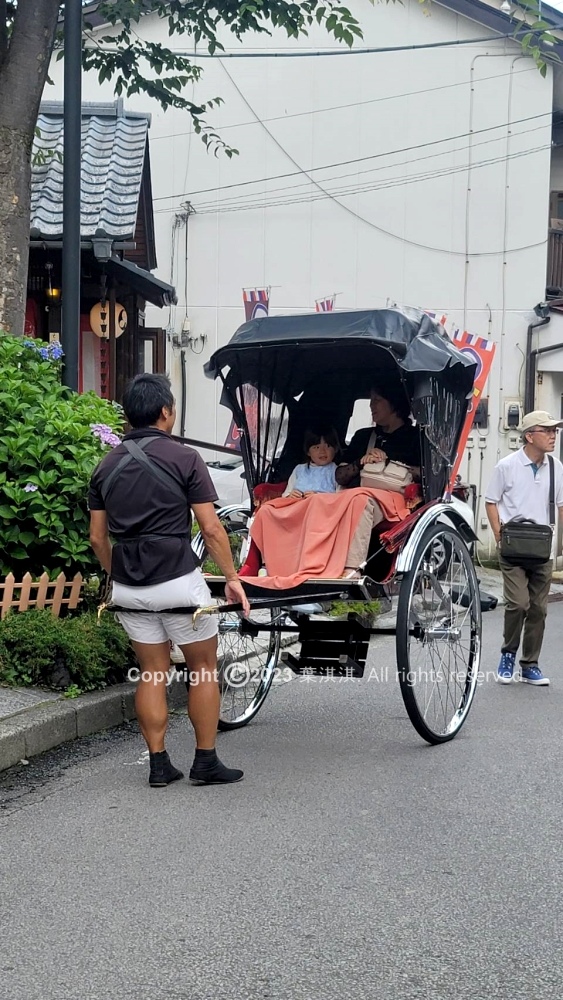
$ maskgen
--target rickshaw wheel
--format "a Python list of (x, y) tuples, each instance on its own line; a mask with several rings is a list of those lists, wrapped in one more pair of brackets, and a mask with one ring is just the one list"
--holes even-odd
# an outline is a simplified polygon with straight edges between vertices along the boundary
[[(400, 687), (406, 710), (415, 729), (430, 744), (443, 743), (453, 739), (467, 718), (476, 689), (480, 659), (481, 631), (481, 608), (478, 584), (472, 560), (466, 545), (454, 528), (434, 523), (424, 534), (416, 550), (411, 570), (402, 579), (399, 596), (397, 620), (397, 662)], [(439, 551), (442, 561), (438, 564), (436, 555)]]
[[(279, 658), (281, 634), (279, 629), (271, 628), (281, 617), (280, 608), (254, 613), (252, 622), (243, 621), (237, 613), (225, 613), (218, 618), (218, 650), (217, 659), (221, 701), (218, 729), (225, 731), (243, 727), (254, 718), (264, 703), (272, 683)], [(259, 631), (260, 622), (270, 627), (270, 632)]]

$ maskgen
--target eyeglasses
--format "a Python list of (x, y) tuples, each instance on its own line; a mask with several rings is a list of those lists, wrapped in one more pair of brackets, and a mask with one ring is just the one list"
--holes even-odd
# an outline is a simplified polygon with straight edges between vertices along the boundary
[(536, 427), (532, 431), (532, 433), (542, 433), (556, 436), (559, 431), (559, 428)]

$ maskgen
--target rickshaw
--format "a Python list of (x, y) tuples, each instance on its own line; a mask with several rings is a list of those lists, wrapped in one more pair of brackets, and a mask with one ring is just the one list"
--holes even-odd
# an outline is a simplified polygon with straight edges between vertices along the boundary
[[(229, 535), (235, 558), (242, 560), (255, 498), (277, 492), (301, 458), (303, 433), (310, 421), (326, 417), (344, 442), (356, 400), (368, 399), (373, 380), (400, 383), (410, 402), (412, 416), (420, 435), (421, 459), (420, 496), (414, 508), (401, 523), (377, 527), (363, 575), (358, 579), (310, 579), (289, 591), (274, 591), (255, 583), (246, 587), (252, 610), (247, 619), (237, 609), (220, 611), (218, 663), (222, 694), (220, 728), (228, 731), (248, 724), (262, 708), (280, 665), (298, 675), (362, 678), (371, 638), (395, 634), (398, 679), (406, 710), (415, 729), (430, 745), (448, 742), (459, 732), (470, 711), (478, 679), (481, 642), (481, 602), (471, 549), (476, 540), (470, 508), (447, 489), (472, 393), (476, 364), (452, 344), (444, 329), (419, 310), (390, 308), (261, 318), (242, 324), (228, 344), (215, 352), (203, 370), (208, 378), (221, 380), (221, 401), (231, 412), (240, 434), (240, 444), (251, 504), (230, 506), (218, 511)], [(356, 611), (342, 618), (310, 612), (311, 603), (327, 608), (331, 602), (369, 602), (381, 595), (382, 587), (398, 596), (396, 622), (384, 628), (382, 618), (369, 621)], [(212, 573), (206, 576), (213, 598), (222, 598), (225, 580)], [(193, 541), (194, 550), (206, 570), (204, 541), (200, 534)]]

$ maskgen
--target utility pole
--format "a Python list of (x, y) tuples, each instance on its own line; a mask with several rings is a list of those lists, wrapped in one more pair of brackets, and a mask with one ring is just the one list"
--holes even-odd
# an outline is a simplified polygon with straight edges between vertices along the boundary
[(62, 263), (62, 345), (65, 353), (63, 373), (63, 383), (73, 390), (78, 391), (78, 361), (80, 318), (81, 240), (81, 103), (82, 79), (82, 0), (66, 0), (64, 8), (64, 126), (63, 171), (63, 240)]

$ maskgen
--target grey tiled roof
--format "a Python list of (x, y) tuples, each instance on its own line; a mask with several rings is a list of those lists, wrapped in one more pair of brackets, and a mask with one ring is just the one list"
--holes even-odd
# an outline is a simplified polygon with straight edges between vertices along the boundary
[[(92, 237), (99, 229), (116, 239), (126, 239), (134, 236), (149, 122), (147, 117), (118, 115), (114, 114), (83, 114), (82, 127), (81, 233), (83, 237)], [(56, 239), (62, 237), (63, 209), (63, 118), (61, 114), (41, 113), (37, 123), (40, 134), (35, 137), (33, 151), (31, 217), (31, 228), (47, 238)]]

